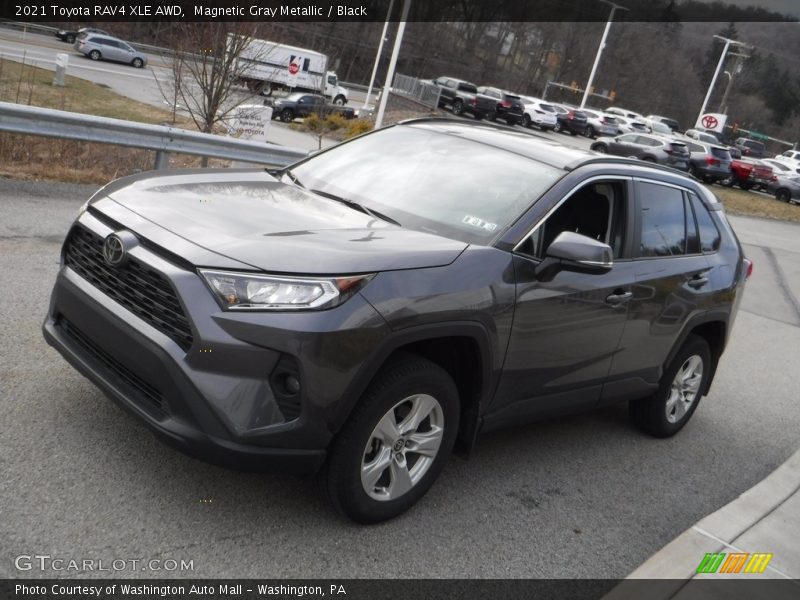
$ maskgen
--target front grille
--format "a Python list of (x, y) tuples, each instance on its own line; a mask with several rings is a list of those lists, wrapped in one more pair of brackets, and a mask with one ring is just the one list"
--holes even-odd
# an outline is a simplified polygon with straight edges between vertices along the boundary
[(189, 349), (193, 340), (191, 329), (175, 292), (168, 280), (160, 273), (132, 257), (121, 267), (111, 267), (105, 262), (102, 251), (104, 239), (80, 226), (75, 226), (70, 233), (65, 248), (65, 264), (110, 297), (176, 342), (185, 352)]
[(164, 415), (163, 396), (159, 390), (135, 374), (103, 350), (87, 337), (63, 316), (58, 319), (57, 324), (68, 337), (96, 360), (109, 372), (132, 388), (138, 397), (146, 402), (146, 407), (157, 409), (159, 415)]

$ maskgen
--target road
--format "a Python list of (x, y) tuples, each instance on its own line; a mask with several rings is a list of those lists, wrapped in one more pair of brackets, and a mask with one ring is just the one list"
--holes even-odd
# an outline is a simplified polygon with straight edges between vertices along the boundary
[[(172, 104), (165, 101), (160, 91), (159, 85), (166, 91), (172, 75), (169, 66), (169, 59), (155, 55), (148, 55), (148, 65), (142, 69), (136, 69), (130, 66), (108, 62), (93, 62), (53, 36), (0, 28), (0, 58), (13, 60), (54, 71), (56, 53), (66, 53), (69, 57), (67, 74), (99, 84), (123, 96), (167, 110)], [(318, 149), (316, 137), (289, 129), (288, 125), (276, 121), (271, 123), (267, 136), (269, 142), (281, 145), (312, 150)], [(350, 105), (357, 109), (363, 106), (366, 93), (350, 90)], [(260, 104), (263, 99), (243, 91), (236, 93), (236, 103), (249, 102)], [(333, 144), (334, 140), (323, 140), (323, 148)]]
[[(516, 428), (483, 437), (470, 461), (452, 458), (431, 492), (412, 511), (386, 524), (362, 528), (338, 518), (319, 497), (311, 481), (284, 476), (238, 473), (207, 465), (166, 447), (65, 363), (42, 339), (40, 329), (57, 269), (59, 247), (69, 223), (93, 187), (0, 180), (0, 278), (5, 288), (0, 300), (0, 482), (0, 577), (77, 575), (65, 573), (14, 570), (15, 556), (40, 553), (67, 559), (192, 560), (194, 569), (167, 575), (205, 577), (571, 577), (621, 578), (698, 519), (730, 501), (771, 472), (800, 445), (796, 353), (800, 345), (800, 226), (746, 218), (731, 218), (756, 268), (710, 396), (703, 401), (689, 425), (674, 439), (654, 440), (629, 427), (624, 406)], [(87, 575), (161, 577), (164, 571), (111, 571)]]

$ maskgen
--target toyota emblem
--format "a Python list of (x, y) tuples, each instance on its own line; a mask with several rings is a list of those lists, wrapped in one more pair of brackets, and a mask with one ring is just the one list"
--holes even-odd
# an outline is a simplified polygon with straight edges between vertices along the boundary
[(126, 250), (120, 237), (116, 233), (108, 236), (105, 240), (103, 246), (103, 255), (106, 262), (111, 266), (117, 267), (125, 261), (126, 255)]

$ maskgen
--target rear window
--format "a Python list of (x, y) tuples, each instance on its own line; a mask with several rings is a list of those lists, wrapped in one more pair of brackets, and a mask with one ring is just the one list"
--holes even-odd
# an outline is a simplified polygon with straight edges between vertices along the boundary
[(540, 109), (546, 112), (556, 112), (555, 109), (552, 105), (544, 104), (543, 103), (539, 105)]
[(719, 249), (720, 243), (720, 235), (712, 218), (705, 206), (696, 196), (690, 194), (699, 232), (701, 252), (710, 253), (715, 252)]
[(687, 145), (681, 142), (673, 142), (669, 144), (671, 149), (675, 152), (680, 153), (688, 153)]
[(617, 119), (611, 116), (605, 116), (605, 121), (608, 123), (616, 123), (618, 122)]
[(477, 88), (474, 85), (466, 83), (459, 83), (457, 88), (461, 91), (465, 91), (465, 92), (477, 94), (478, 92)]
[(731, 156), (730, 152), (726, 149), (717, 147), (711, 147), (711, 153), (713, 156), (726, 161), (731, 161)]

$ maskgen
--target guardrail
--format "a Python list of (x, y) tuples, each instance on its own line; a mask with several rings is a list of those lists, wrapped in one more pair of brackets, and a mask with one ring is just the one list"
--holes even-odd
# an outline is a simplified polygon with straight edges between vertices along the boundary
[(23, 134), (101, 143), (152, 150), (156, 152), (155, 169), (168, 168), (168, 153), (185, 154), (232, 160), (278, 167), (286, 166), (308, 156), (308, 151), (259, 142), (185, 130), (169, 126), (145, 124), (116, 119), (43, 108), (0, 102), (0, 131)]

